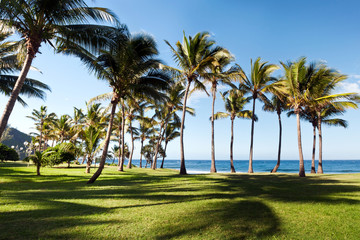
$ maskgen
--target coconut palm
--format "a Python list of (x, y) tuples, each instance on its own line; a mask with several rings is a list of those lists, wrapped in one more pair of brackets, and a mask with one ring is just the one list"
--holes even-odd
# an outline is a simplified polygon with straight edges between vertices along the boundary
[[(15, 42), (4, 41), (10, 34), (0, 34), (0, 92), (7, 96), (10, 96), (14, 88), (16, 81), (18, 77), (12, 74), (20, 69), (20, 64), (17, 58), (16, 50), (19, 46), (19, 43)], [(42, 99), (46, 98), (46, 94), (44, 90), (50, 90), (49, 86), (34, 79), (26, 78), (23, 86), (19, 94), (20, 95), (24, 95), (30, 97), (34, 97)], [(26, 103), (19, 95), (16, 100), (26, 107)]]
[[(111, 99), (111, 110), (107, 133), (99, 168), (87, 183), (93, 183), (101, 173), (105, 163), (112, 130), (113, 121), (118, 102), (122, 105), (123, 121), (126, 120), (124, 116), (125, 112), (123, 108), (124, 99), (142, 99), (147, 98), (162, 99), (163, 95), (159, 90), (166, 89), (168, 77), (161, 71), (155, 69), (159, 67), (160, 61), (154, 58), (158, 53), (155, 42), (152, 37), (145, 34), (140, 34), (132, 35), (124, 28), (116, 28), (113, 33), (113, 43), (108, 50), (102, 50), (100, 55), (96, 57), (83, 50), (79, 51), (76, 49), (67, 49), (67, 53), (77, 55), (87, 66), (90, 70), (94, 72), (99, 79), (106, 80), (113, 90), (111, 94), (104, 94), (94, 99), (97, 100)], [(122, 144), (122, 154), (124, 151), (124, 144)]]
[(180, 132), (176, 130), (179, 129), (181, 125), (181, 122), (177, 121), (173, 121), (175, 122), (170, 122), (165, 130), (165, 134), (164, 139), (165, 142), (164, 151), (163, 157), (160, 168), (163, 168), (166, 155), (166, 153), (167, 147), (169, 142), (180, 136)]
[(311, 89), (314, 85), (313, 81), (315, 77), (313, 77), (316, 72), (316, 67), (313, 63), (306, 67), (306, 58), (301, 58), (295, 62), (290, 62), (286, 63), (280, 62), (284, 70), (284, 77), (279, 83), (278, 91), (281, 95), (285, 97), (288, 107), (291, 108), (296, 116), (297, 122), (298, 149), (299, 151), (299, 177), (305, 177), (304, 161), (303, 156), (301, 136), (300, 115), (307, 103), (307, 97), (311, 91)]
[(57, 136), (58, 137), (57, 142), (62, 143), (65, 141), (70, 139), (71, 135), (71, 130), (72, 126), (71, 124), (72, 120), (70, 116), (66, 114), (62, 115), (57, 119), (56, 120), (54, 123), (54, 130)]
[[(277, 79), (270, 76), (273, 72), (279, 68), (276, 64), (269, 64), (266, 62), (261, 62), (261, 58), (257, 58), (254, 63), (251, 59), (251, 72), (249, 77), (243, 74), (244, 77), (242, 87), (243, 89), (251, 94), (253, 102), (253, 109), (252, 111), (255, 117), (255, 106), (256, 98), (263, 102), (267, 102), (269, 101), (265, 94), (269, 90), (269, 86)], [(252, 119), (251, 128), (250, 153), (249, 160), (249, 166), (248, 173), (253, 173), (253, 148), (254, 126), (255, 118)]]
[(231, 123), (231, 128), (230, 151), (230, 164), (231, 172), (236, 173), (233, 161), (233, 145), (234, 133), (233, 135), (234, 123), (235, 117), (246, 119), (250, 119), (254, 118), (255, 121), (257, 121), (257, 117), (252, 115), (252, 111), (248, 110), (244, 110), (245, 105), (250, 102), (250, 98), (244, 97), (244, 92), (237, 88), (235, 88), (221, 95), (225, 103), (225, 107), (226, 113), (222, 112), (217, 112), (214, 116), (214, 120), (230, 117)]
[(44, 124), (55, 121), (56, 115), (57, 114), (53, 113), (48, 114), (47, 111), (47, 106), (41, 106), (39, 111), (34, 109), (32, 112), (32, 115), (27, 117), (35, 121), (35, 125), (36, 125), (39, 131), (39, 151), (41, 152), (43, 148), (42, 146), (43, 141), (42, 136), (43, 136)]
[(93, 161), (95, 155), (99, 149), (101, 137), (102, 137), (102, 131), (99, 127), (95, 126), (88, 126), (84, 131), (85, 154), (87, 154), (87, 158), (86, 173), (90, 173), (90, 168)]
[(322, 64), (316, 64), (317, 70), (313, 77), (314, 85), (309, 93), (306, 97), (307, 103), (307, 107), (315, 111), (317, 115), (317, 124), (319, 139), (319, 160), (318, 169), (317, 173), (323, 173), (322, 162), (322, 122), (324, 115), (328, 111), (333, 111), (332, 108), (338, 109), (340, 112), (344, 112), (346, 108), (358, 108), (357, 102), (359, 102), (359, 96), (355, 93), (335, 93), (337, 88), (343, 81), (347, 79), (347, 76), (333, 69), (329, 68)]
[(275, 166), (271, 171), (271, 173), (276, 173), (280, 165), (281, 153), (282, 132), (282, 126), (281, 117), (281, 113), (286, 110), (286, 105), (284, 101), (285, 100), (280, 99), (276, 94), (274, 94), (271, 99), (272, 100), (264, 103), (263, 110), (265, 111), (272, 112), (276, 112), (278, 117), (279, 127), (279, 136), (278, 151), (277, 162)]
[(234, 59), (230, 52), (224, 49), (224, 50), (221, 56), (216, 58), (216, 60), (209, 66), (207, 71), (204, 75), (204, 79), (205, 79), (204, 83), (209, 83), (211, 86), (212, 103), (211, 126), (211, 166), (210, 173), (216, 173), (215, 158), (215, 150), (214, 127), (214, 111), (217, 89), (218, 84), (225, 84), (229, 85), (233, 87), (231, 80), (236, 79), (242, 79), (244, 76), (238, 76), (239, 73), (242, 73), (242, 71), (238, 71), (237, 65), (227, 70), (226, 69), (229, 65)]
[(22, 37), (23, 47), (20, 51), (24, 52), (23, 67), (14, 87), (1, 119), (0, 126), (0, 135), (2, 135), (19, 94), (23, 86), (32, 62), (39, 50), (41, 43), (47, 43), (53, 47), (62, 46), (62, 48), (68, 45), (80, 45), (92, 50), (104, 46), (109, 43), (109, 27), (105, 26), (86, 24), (90, 21), (103, 22), (118, 22), (114, 14), (110, 11), (104, 8), (92, 7), (88, 7), (84, 0), (69, 0), (65, 1), (55, 0), (44, 0), (40, 1), (26, 0), (15, 0), (13, 1), (0, 1), (0, 23), (3, 33), (15, 31)]
[(200, 78), (205, 72), (208, 67), (220, 56), (228, 51), (220, 47), (214, 47), (215, 41), (209, 39), (210, 36), (208, 32), (201, 32), (192, 37), (186, 37), (185, 32), (183, 38), (183, 44), (178, 41), (175, 45), (176, 49), (167, 41), (165, 41), (171, 49), (174, 59), (177, 63), (180, 69), (167, 67), (176, 74), (181, 81), (185, 81), (186, 87), (183, 102), (183, 106), (182, 119), (180, 131), (180, 174), (186, 174), (183, 137), (187, 102), (188, 97), (192, 82), (194, 85), (194, 89), (202, 90), (206, 91), (205, 86), (200, 82)]

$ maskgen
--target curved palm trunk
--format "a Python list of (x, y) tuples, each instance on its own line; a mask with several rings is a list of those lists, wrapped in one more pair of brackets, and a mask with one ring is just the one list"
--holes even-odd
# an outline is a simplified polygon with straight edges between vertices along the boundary
[[(94, 174), (89, 180), (87, 183), (88, 184), (94, 183), (96, 180), (100, 175), (104, 167), (110, 140), (111, 133), (114, 117), (116, 109), (117, 101), (118, 100), (114, 99), (112, 101), (112, 108), (106, 136), (103, 151), (98, 169)], [(114, 95), (113, 99), (115, 97)]]
[(144, 140), (141, 140), (140, 156), (140, 160), (139, 167), (142, 168), (142, 156), (143, 144)]
[(301, 136), (300, 118), (299, 113), (300, 112), (296, 111), (297, 125), (298, 144), (299, 156), (299, 176), (301, 177), (305, 177), (305, 175), (304, 162), (302, 149)]
[(211, 166), (210, 173), (216, 173), (215, 158), (215, 150), (214, 133), (214, 108), (216, 96), (216, 88), (213, 88), (212, 94), (213, 96), (212, 103), (212, 107), (211, 124), (211, 159)]
[(281, 116), (278, 112), (279, 129), (279, 140), (278, 153), (278, 157), (276, 166), (272, 169), (271, 173), (273, 173), (277, 172), (278, 169), (280, 165), (281, 153), (281, 149), (282, 133), (282, 129)]
[(134, 140), (132, 126), (132, 122), (130, 119), (130, 126), (131, 142), (131, 150), (129, 159), (127, 167), (129, 169), (133, 168), (132, 167), (132, 159), (134, 148)]
[(191, 80), (188, 80), (188, 85), (187, 85), (185, 93), (184, 98), (183, 108), (181, 125), (180, 130), (180, 152), (181, 156), (180, 157), (180, 174), (183, 175), (187, 174), (185, 164), (184, 149), (183, 136), (185, 119), (186, 111), (186, 105), (189, 91), (191, 83)]
[(253, 141), (254, 129), (255, 113), (255, 103), (256, 99), (254, 96), (253, 101), (253, 110), (251, 130), (250, 151), (249, 164), (248, 173), (253, 173)]
[(323, 174), (322, 161), (322, 137), (321, 120), (321, 116), (319, 111), (318, 116), (318, 127), (319, 143), (319, 155), (318, 168), (317, 173), (319, 174)]
[(19, 95), (25, 80), (31, 66), (33, 60), (35, 56), (35, 54), (40, 46), (40, 41), (39, 44), (33, 48), (33, 53), (29, 53), (29, 49), (25, 59), (23, 67), (18, 78), (10, 96), (7, 105), (6, 105), (2, 116), (0, 122), (0, 135), (1, 137), (6, 127), (11, 113), (15, 105), (17, 99)]
[(168, 141), (165, 141), (164, 154), (160, 168), (163, 168), (164, 164), (165, 157), (166, 155), (166, 151), (168, 143)]
[(125, 130), (125, 107), (123, 103), (121, 104), (122, 106), (122, 132), (121, 139), (122, 143), (121, 148), (121, 159), (120, 164), (118, 170), (119, 171), (123, 171), (123, 167), (125, 158), (125, 144), (124, 140)]
[(316, 125), (313, 124), (313, 141), (312, 156), (311, 171), (311, 173), (316, 173), (315, 168), (315, 158), (316, 142)]
[(233, 133), (234, 119), (235, 118), (231, 117), (231, 134), (230, 149), (230, 161), (231, 173), (236, 173), (234, 166), (233, 159)]
[(84, 163), (86, 159), (86, 155), (84, 155), (82, 160), (81, 164), (85, 164)]

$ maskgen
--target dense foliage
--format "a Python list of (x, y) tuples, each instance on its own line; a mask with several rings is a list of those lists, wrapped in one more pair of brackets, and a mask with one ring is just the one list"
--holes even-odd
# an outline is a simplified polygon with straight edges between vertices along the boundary
[(0, 160), (2, 161), (6, 160), (10, 160), (14, 161), (19, 160), (19, 156), (15, 149), (13, 149), (5, 145), (0, 143)]

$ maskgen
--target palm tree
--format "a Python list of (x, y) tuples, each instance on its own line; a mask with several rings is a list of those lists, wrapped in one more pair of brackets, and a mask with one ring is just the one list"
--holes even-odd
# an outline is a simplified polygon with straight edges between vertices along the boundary
[(54, 122), (56, 116), (55, 113), (52, 113), (48, 114), (47, 111), (47, 106), (41, 106), (39, 111), (34, 109), (31, 116), (26, 116), (29, 118), (35, 121), (36, 126), (37, 126), (40, 133), (39, 136), (39, 151), (41, 152), (43, 148), (42, 147), (43, 143), (42, 139), (44, 127), (44, 124), (52, 122)]
[(72, 126), (71, 125), (72, 120), (70, 116), (66, 114), (65, 115), (61, 115), (59, 119), (57, 119), (54, 123), (54, 130), (56, 133), (58, 137), (58, 141), (59, 143), (63, 143), (65, 140), (69, 140), (70, 139)]
[(228, 51), (220, 47), (214, 47), (215, 41), (209, 39), (210, 36), (208, 32), (200, 32), (193, 37), (189, 36), (187, 39), (184, 32), (183, 43), (177, 42), (176, 45), (176, 49), (167, 41), (165, 41), (171, 49), (174, 58), (181, 69), (167, 67), (167, 69), (171, 70), (177, 75), (179, 79), (186, 82), (186, 86), (183, 103), (182, 120), (180, 130), (180, 174), (186, 174), (183, 137), (187, 102), (190, 88), (192, 83), (196, 86), (193, 88), (206, 91), (205, 86), (201, 83), (199, 78), (203, 75), (208, 67), (220, 56)]
[(105, 26), (86, 24), (89, 20), (99, 22), (111, 22), (118, 23), (117, 19), (112, 12), (104, 8), (92, 7), (88, 7), (84, 0), (69, 0), (65, 1), (55, 0), (45, 0), (41, 1), (25, 0), (20, 1), (0, 1), (0, 23), (4, 32), (8, 32), (17, 31), (22, 38), (23, 46), (21, 51), (26, 53), (23, 62), (23, 66), (1, 118), (0, 127), (0, 135), (2, 135), (19, 94), (21, 90), (33, 60), (38, 52), (41, 44), (43, 42), (55, 47), (59, 46), (63, 48), (69, 45), (79, 45), (93, 50), (99, 47), (104, 46), (109, 43), (109, 27)]
[(170, 122), (165, 130), (165, 134), (164, 139), (165, 142), (164, 151), (162, 162), (160, 168), (163, 168), (166, 155), (167, 146), (169, 142), (180, 136), (180, 132), (176, 130), (180, 128), (181, 124), (180, 122), (174, 121), (175, 122)]
[[(242, 85), (243, 89), (251, 94), (253, 102), (253, 109), (252, 111), (255, 117), (255, 105), (256, 99), (259, 99), (260, 101), (267, 102), (269, 101), (265, 94), (268, 89), (269, 85), (275, 81), (276, 79), (270, 76), (273, 72), (279, 68), (276, 64), (269, 64), (266, 62), (261, 62), (261, 58), (257, 58), (253, 64), (251, 59), (251, 73), (249, 78), (243, 73), (244, 81)], [(250, 153), (249, 162), (249, 166), (248, 173), (253, 173), (253, 147), (254, 125), (255, 119), (253, 116), (251, 127)]]
[(286, 98), (287, 105), (292, 108), (296, 116), (297, 122), (298, 148), (299, 152), (299, 177), (305, 177), (304, 161), (303, 156), (301, 136), (300, 115), (307, 103), (306, 96), (308, 96), (311, 89), (314, 85), (313, 81), (315, 77), (313, 77), (316, 72), (316, 67), (313, 63), (306, 67), (306, 58), (301, 58), (295, 62), (290, 62), (286, 63), (280, 62), (284, 69), (284, 76), (282, 80), (278, 84), (277, 90), (280, 94)]
[[(222, 94), (221, 95), (225, 103), (225, 109), (228, 113), (221, 112), (217, 112), (214, 116), (215, 120), (219, 119), (224, 118), (230, 117), (231, 123), (231, 128), (230, 151), (230, 163), (231, 173), (236, 173), (233, 161), (233, 145), (234, 133), (233, 135), (234, 123), (235, 117), (246, 119), (252, 119), (253, 117), (252, 111), (248, 110), (244, 110), (244, 106), (248, 103), (250, 102), (250, 98), (248, 98), (244, 97), (244, 92), (237, 88), (234, 88), (229, 91)], [(255, 115), (253, 120), (257, 121), (257, 117)], [(228, 95), (227, 97), (225, 96)]]
[[(20, 70), (20, 64), (17, 58), (16, 50), (19, 46), (19, 43), (14, 42), (4, 41), (10, 34), (0, 34), (0, 92), (7, 96), (10, 96), (14, 88), (16, 81), (18, 77), (14, 75), (10, 75), (14, 72)], [(24, 80), (24, 84), (19, 94), (20, 95), (25, 95), (29, 97), (34, 97), (42, 99), (45, 99), (46, 95), (45, 90), (51, 91), (49, 86), (34, 79), (27, 78)], [(19, 95), (16, 100), (26, 107), (26, 103)]]
[[(113, 38), (113, 43), (108, 50), (102, 50), (100, 55), (96, 57), (83, 50), (73, 49), (67, 49), (67, 53), (79, 56), (83, 62), (87, 65), (89, 69), (95, 73), (99, 79), (106, 80), (113, 90), (111, 95), (105, 94), (96, 98), (98, 100), (111, 98), (111, 109), (110, 118), (107, 130), (103, 151), (98, 169), (87, 183), (93, 183), (101, 173), (105, 163), (112, 130), (113, 121), (116, 109), (118, 103), (122, 104), (123, 122), (125, 113), (123, 100), (128, 99), (140, 99), (145, 98), (162, 99), (163, 95), (159, 90), (166, 89), (168, 78), (162, 71), (156, 70), (159, 66), (160, 60), (154, 58), (158, 53), (155, 42), (152, 37), (145, 34), (130, 35), (126, 28), (116, 28), (112, 34)], [(124, 153), (124, 144), (122, 144), (122, 153)]]
[(279, 138), (278, 151), (277, 162), (275, 166), (271, 171), (271, 173), (276, 173), (280, 165), (281, 153), (282, 132), (282, 126), (281, 117), (281, 113), (286, 110), (286, 103), (285, 105), (284, 100), (280, 99), (277, 95), (274, 94), (271, 99), (271, 101), (265, 102), (264, 107), (263, 105), (263, 110), (266, 111), (272, 112), (276, 112), (278, 116), (279, 126)]
[(102, 135), (102, 130), (95, 126), (89, 126), (84, 130), (85, 150), (85, 154), (87, 154), (87, 158), (86, 173), (90, 173), (90, 168), (96, 153), (99, 149), (99, 146)]
[[(225, 71), (225, 69), (234, 59), (230, 52), (224, 49), (222, 55), (215, 60), (209, 67), (207, 72), (205, 73), (204, 78), (205, 79), (204, 83), (208, 83), (211, 84), (212, 105), (211, 124), (211, 166), (210, 173), (216, 173), (215, 158), (215, 149), (214, 126), (214, 111), (217, 89), (218, 84), (226, 84), (232, 86), (231, 80), (236, 78), (239, 73), (238, 69), (236, 66)], [(240, 79), (244, 77), (242, 75)]]
[(319, 139), (319, 160), (318, 169), (317, 173), (323, 173), (322, 162), (322, 129), (321, 127), (323, 118), (327, 111), (333, 111), (332, 108), (336, 109), (340, 112), (344, 112), (346, 108), (358, 108), (357, 102), (359, 102), (359, 96), (355, 93), (339, 93), (335, 94), (336, 89), (343, 81), (347, 79), (347, 76), (338, 72), (338, 71), (331, 69), (322, 64), (318, 64), (316, 74), (314, 74), (313, 79), (314, 85), (311, 92), (310, 91), (306, 100), (308, 101), (308, 106), (316, 112), (317, 118), (317, 124)]

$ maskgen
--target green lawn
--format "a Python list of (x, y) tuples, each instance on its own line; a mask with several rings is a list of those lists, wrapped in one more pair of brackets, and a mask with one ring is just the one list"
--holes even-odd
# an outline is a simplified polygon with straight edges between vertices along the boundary
[(85, 185), (90, 176), (84, 173), (85, 168), (42, 168), (42, 176), (35, 176), (35, 167), (17, 163), (0, 163), (0, 239), (54, 239), (58, 238), (73, 239), (247, 239), (360, 239), (360, 174), (309, 176), (301, 179), (294, 174), (224, 174), (179, 176), (175, 171), (167, 170), (133, 169), (120, 174), (116, 169), (108, 166), (94, 185)]

